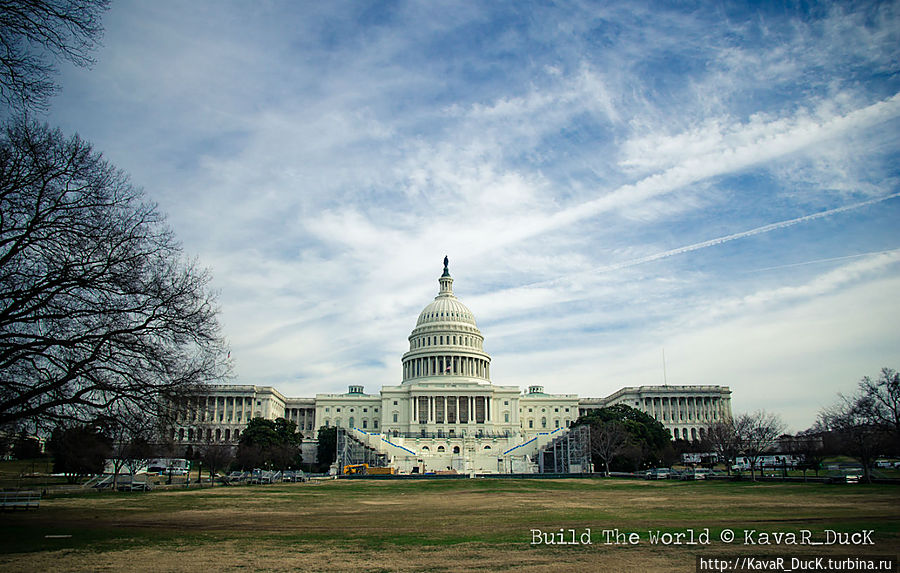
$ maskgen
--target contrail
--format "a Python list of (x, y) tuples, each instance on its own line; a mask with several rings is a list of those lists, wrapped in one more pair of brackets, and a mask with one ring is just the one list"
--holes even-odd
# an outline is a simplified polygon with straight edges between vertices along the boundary
[(788, 268), (820, 263), (851, 259), (876, 255), (900, 252), (900, 248), (880, 251), (875, 251), (851, 255), (811, 260), (763, 268), (746, 270), (741, 272), (747, 273), (760, 272), (784, 268)]
[[(522, 285), (516, 288), (532, 288), (556, 283), (579, 276), (608, 272), (623, 269), (706, 248), (743, 238), (757, 235), (860, 208), (900, 197), (900, 192), (892, 194), (792, 219), (769, 224), (745, 231), (728, 235), (638, 258), (556, 278)], [(868, 253), (860, 255), (853, 255), (803, 263), (794, 263), (798, 265), (862, 256), (879, 253)], [(781, 267), (771, 267), (767, 269), (757, 270), (769, 270)]]
[(659, 260), (665, 258), (718, 245), (735, 240), (765, 233), (852, 210), (900, 197), (900, 192), (885, 196), (792, 219), (773, 223), (738, 233), (732, 234), (662, 252), (596, 269), (594, 272), (606, 272), (634, 266)]

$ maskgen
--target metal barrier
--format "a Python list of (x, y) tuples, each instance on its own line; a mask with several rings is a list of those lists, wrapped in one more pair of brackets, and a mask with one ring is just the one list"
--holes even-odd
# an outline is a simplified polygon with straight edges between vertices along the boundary
[(15, 492), (0, 492), (0, 509), (4, 510), (9, 509), (15, 510), (20, 508), (27, 510), (32, 508), (37, 509), (40, 505), (41, 493), (32, 491), (17, 491)]

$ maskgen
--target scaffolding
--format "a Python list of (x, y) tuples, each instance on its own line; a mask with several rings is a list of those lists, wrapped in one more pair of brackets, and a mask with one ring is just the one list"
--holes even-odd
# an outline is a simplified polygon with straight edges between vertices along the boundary
[(345, 467), (349, 465), (355, 465), (366, 464), (370, 467), (387, 467), (389, 463), (388, 454), (381, 453), (361, 441), (344, 428), (337, 428), (337, 445), (336, 460), (339, 472)]
[(572, 428), (564, 434), (556, 438), (538, 452), (538, 463), (539, 473), (591, 473), (590, 442), (590, 429), (588, 425), (581, 425)]

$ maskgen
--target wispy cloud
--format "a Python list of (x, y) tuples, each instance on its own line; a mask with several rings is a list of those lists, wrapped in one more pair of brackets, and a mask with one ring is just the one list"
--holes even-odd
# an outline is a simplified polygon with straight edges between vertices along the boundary
[[(657, 382), (660, 346), (672, 347), (672, 375), (683, 382), (730, 383), (738, 411), (773, 393), (748, 376), (721, 380), (710, 374), (740, 354), (810, 357), (816, 345), (833, 353), (833, 387), (900, 361), (900, 341), (880, 324), (865, 329), (854, 296), (891, 304), (883, 289), (897, 278), (900, 123), (900, 16), (894, 3), (823, 3), (807, 8), (723, 5), (712, 10), (663, 3), (481, 4), (458, 2), (407, 3), (373, 11), (351, 1), (309, 5), (273, 1), (253, 8), (201, 1), (182, 6), (124, 1), (115, 3), (106, 19), (106, 45), (94, 70), (65, 70), (63, 95), (54, 103), (53, 121), (90, 139), (159, 201), (188, 250), (213, 268), (240, 382), (274, 384), (287, 394), (308, 395), (364, 380), (369, 387), (398, 382), (400, 358), (419, 310), (434, 296), (442, 256), (449, 253), (458, 295), (474, 310), (495, 358), (495, 376), (508, 385), (542, 380), (550, 391), (601, 395), (628, 384)], [(797, 339), (797, 332), (830, 308), (850, 328), (823, 328), (814, 341)], [(792, 397), (792, 424), (810, 423), (819, 402)], [(799, 372), (781, 358), (752, 371), (772, 381)], [(820, 387), (818, 377), (795, 381), (798, 388)]]

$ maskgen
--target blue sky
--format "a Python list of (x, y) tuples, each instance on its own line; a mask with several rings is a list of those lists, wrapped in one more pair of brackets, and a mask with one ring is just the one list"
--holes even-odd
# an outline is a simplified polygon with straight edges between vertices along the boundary
[(900, 6), (895, 3), (747, 3), (522, 2), (116, 2), (104, 18), (106, 33), (93, 70), (60, 66), (61, 94), (54, 99), (48, 121), (88, 139), (159, 203), (188, 253), (213, 270), (237, 383), (272, 385), (288, 395), (309, 396), (361, 383), (371, 392), (400, 380), (400, 360), (418, 313), (436, 293), (443, 255), (449, 255), (456, 293), (474, 312), (493, 358), (494, 383), (599, 397), (625, 386), (663, 383), (677, 384), (730, 385), (736, 413), (764, 408), (780, 414), (794, 431), (811, 425), (819, 409), (883, 366), (900, 367), (900, 74)]

